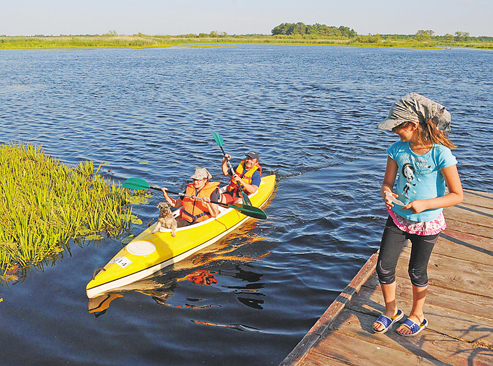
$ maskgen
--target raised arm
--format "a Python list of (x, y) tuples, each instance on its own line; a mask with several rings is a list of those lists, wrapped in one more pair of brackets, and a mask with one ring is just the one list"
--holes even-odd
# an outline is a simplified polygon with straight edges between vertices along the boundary
[(161, 188), (164, 197), (169, 204), (176, 208), (178, 208), (182, 206), (182, 202), (181, 198), (176, 199), (172, 199), (167, 193), (167, 188), (163, 187)]
[(227, 176), (231, 176), (230, 172), (229, 174), (228, 162), (231, 158), (231, 155), (227, 154), (225, 154), (225, 155), (222, 159), (222, 170), (224, 175)]

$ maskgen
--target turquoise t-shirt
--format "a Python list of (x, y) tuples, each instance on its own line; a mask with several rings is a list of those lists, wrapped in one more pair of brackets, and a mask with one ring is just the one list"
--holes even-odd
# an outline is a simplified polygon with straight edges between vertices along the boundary
[[(450, 149), (444, 146), (438, 144), (434, 144), (430, 151), (422, 155), (417, 155), (411, 150), (409, 142), (398, 141), (392, 145), (387, 149), (388, 156), (394, 160), (398, 166), (398, 175), (395, 193), (399, 195), (398, 199), (406, 204), (417, 199), (427, 199), (445, 196), (446, 183), (440, 171), (441, 169), (458, 164), (455, 157), (452, 154)], [(403, 210), (401, 206), (394, 204), (393, 211), (400, 216), (413, 221), (421, 222), (435, 220), (443, 210), (442, 208), (426, 210), (417, 214), (413, 214), (411, 210)]]

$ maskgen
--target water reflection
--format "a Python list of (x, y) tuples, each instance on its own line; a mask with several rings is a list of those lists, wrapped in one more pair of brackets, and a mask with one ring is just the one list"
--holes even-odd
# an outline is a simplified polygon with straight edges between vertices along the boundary
[[(88, 304), (84, 289), (94, 268), (106, 263), (120, 248), (120, 242), (102, 240), (100, 246), (72, 247), (72, 256), (39, 273), (33, 269), (25, 282), (12, 286), (23, 277), (21, 271), (8, 274), (9, 285), (0, 286), (0, 313), (1, 365), (64, 364), (121, 365), (130, 363), (152, 365), (239, 365), (278, 364), (289, 353), (377, 248), (386, 213), (378, 194), (386, 159), (385, 149), (396, 139), (373, 128), (382, 119), (395, 99), (413, 90), (448, 105), (453, 116), (452, 140), (460, 147), (456, 151), (465, 188), (493, 191), (492, 162), (493, 139), (490, 117), (493, 109), (492, 83), (491, 51), (457, 50), (450, 51), (291, 46), (243, 45), (234, 49), (176, 49), (57, 51), (2, 50), (0, 59), (1, 141), (22, 141), (42, 145), (50, 155), (60, 157), (65, 164), (75, 165), (82, 161), (108, 162), (108, 178), (122, 180), (135, 176), (159, 185), (184, 188), (184, 179), (195, 166), (209, 166), (214, 177), (221, 177), (219, 152), (210, 135), (211, 130), (220, 132), (234, 156), (258, 146), (265, 170), (276, 170), (281, 182), (268, 212), (270, 217), (251, 230), (266, 237), (262, 241), (234, 249), (253, 233), (229, 241), (223, 259), (208, 265), (212, 254), (194, 255), (195, 266), (173, 269), (170, 277), (163, 276), (161, 285), (141, 289), (154, 296), (141, 294), (138, 289), (108, 295), (92, 307), (94, 314), (79, 311)], [(144, 224), (132, 226), (130, 234), (138, 235), (155, 215), (156, 195), (145, 204), (132, 207)], [(200, 270), (211, 271), (217, 283), (202, 286), (181, 278)], [(265, 259), (250, 264), (226, 259), (230, 256), (259, 255), (272, 251)], [(259, 332), (228, 331), (245, 329), (243, 325), (263, 330)], [(92, 315), (105, 310), (110, 313), (95, 320)]]
[(62, 250), (54, 255), (46, 257), (41, 261), (35, 264), (28, 264), (24, 266), (18, 263), (13, 265), (6, 270), (4, 267), (0, 267), (0, 287), (4, 285), (9, 286), (24, 282), (32, 270), (42, 273), (48, 268), (55, 267), (56, 263), (66, 257), (72, 257), (72, 251), (71, 249), (74, 245), (82, 248), (90, 246), (99, 246), (101, 242), (108, 239), (117, 240), (122, 240), (128, 233), (126, 229), (121, 229), (117, 232), (111, 233), (107, 232), (95, 233), (91, 233), (87, 235), (74, 238), (62, 244)]
[(261, 330), (256, 328), (250, 327), (240, 324), (223, 324), (215, 323), (204, 321), (191, 320), (193, 323), (198, 324), (217, 327), (221, 327), (235, 329), (241, 331), (260, 332)]
[[(243, 254), (241, 249), (265, 238), (264, 237), (249, 233), (256, 226), (256, 222), (248, 222), (245, 226), (239, 229), (226, 240), (222, 240), (202, 252), (162, 270), (151, 276), (116, 289), (110, 293), (94, 298), (89, 299), (88, 306), (88, 312), (98, 317), (106, 313), (112, 301), (123, 297), (130, 292), (137, 292), (149, 296), (157, 303), (164, 306), (179, 307), (191, 309), (204, 309), (218, 306), (212, 304), (198, 305), (192, 303), (204, 300), (202, 299), (187, 299), (188, 302), (181, 304), (170, 304), (169, 300), (182, 282), (190, 282), (195, 285), (227, 289), (230, 293), (238, 295), (238, 301), (248, 307), (261, 310), (264, 300), (258, 298), (264, 296), (260, 291), (265, 285), (260, 281), (264, 275), (243, 268), (244, 264), (264, 258), (271, 253), (267, 252), (256, 256)], [(230, 278), (247, 282), (245, 286), (233, 286), (221, 283), (220, 279)], [(234, 269), (214, 270), (206, 269), (210, 267), (217, 267), (220, 262), (234, 264)]]
[(26, 276), (27, 269), (21, 267), (17, 264), (8, 269), (0, 278), (0, 284), (14, 285), (19, 282), (23, 282), (22, 281)]

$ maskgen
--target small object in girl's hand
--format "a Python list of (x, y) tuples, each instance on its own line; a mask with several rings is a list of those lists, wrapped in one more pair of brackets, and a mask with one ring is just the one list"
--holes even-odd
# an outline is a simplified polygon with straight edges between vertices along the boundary
[(392, 193), (386, 191), (385, 194), (390, 198), (392, 202), (398, 205), (403, 206), (404, 206), (404, 203), (399, 200), (392, 195)]

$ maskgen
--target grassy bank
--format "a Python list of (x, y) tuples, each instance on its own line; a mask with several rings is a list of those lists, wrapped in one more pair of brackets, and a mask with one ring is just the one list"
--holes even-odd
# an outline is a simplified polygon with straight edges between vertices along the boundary
[(358, 36), (350, 38), (341, 37), (337, 38), (323, 38), (310, 36), (260, 35), (242, 36), (193, 34), (178, 36), (153, 36), (138, 34), (132, 36), (114, 35), (92, 36), (67, 36), (47, 37), (43, 36), (27, 37), (0, 37), (0, 49), (46, 49), (63, 48), (67, 49), (74, 48), (138, 48), (165, 47), (185, 45), (228, 44), (274, 44), (297, 45), (344, 46), (369, 47), (414, 48), (462, 47), (493, 49), (493, 42), (444, 40), (439, 38), (435, 39), (420, 40), (414, 37), (382, 36), (378, 35)]
[(23, 268), (38, 264), (47, 260), (56, 260), (61, 252), (68, 248), (69, 240), (74, 239), (76, 243), (85, 239), (98, 238), (94, 234), (116, 235), (130, 224), (131, 212), (127, 205), (129, 193), (112, 182), (106, 181), (94, 171), (93, 162), (84, 162), (72, 168), (45, 154), (41, 148), (30, 145), (0, 145), (0, 269), (4, 274), (13, 266)]

